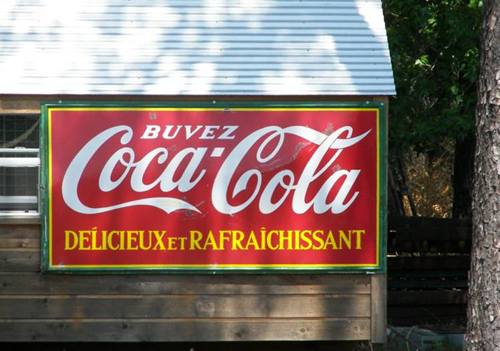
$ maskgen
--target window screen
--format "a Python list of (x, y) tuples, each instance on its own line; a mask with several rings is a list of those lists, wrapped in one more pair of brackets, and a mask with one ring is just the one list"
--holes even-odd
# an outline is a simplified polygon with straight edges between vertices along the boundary
[(38, 205), (37, 195), (38, 191), (38, 179), (39, 157), (38, 153), (39, 139), (38, 116), (30, 115), (0, 115), (0, 211), (38, 211)]

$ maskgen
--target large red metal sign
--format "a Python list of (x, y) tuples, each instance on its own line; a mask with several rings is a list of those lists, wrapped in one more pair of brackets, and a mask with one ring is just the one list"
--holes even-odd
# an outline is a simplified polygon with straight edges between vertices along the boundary
[(197, 271), (266, 270), (383, 270), (382, 246), (383, 212), (383, 121), (380, 104), (371, 104), (342, 106), (276, 105), (206, 107), (202, 105), (187, 106), (92, 106), (72, 104), (44, 105), (42, 125), (44, 202), (43, 238), (43, 268), (50, 271), (129, 270)]

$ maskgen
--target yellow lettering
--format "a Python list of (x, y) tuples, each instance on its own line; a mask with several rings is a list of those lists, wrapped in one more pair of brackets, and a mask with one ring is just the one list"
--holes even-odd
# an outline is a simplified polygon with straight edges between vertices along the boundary
[[(108, 233), (107, 241), (107, 245), (111, 250), (115, 251), (120, 249), (120, 243), (119, 245), (120, 239), (120, 232), (118, 231), (112, 231)], [(113, 243), (113, 237), (115, 236), (118, 235), (118, 241), (115, 246)]]
[(179, 238), (173, 237), (169, 237), (167, 241), (167, 249), (170, 250), (177, 250), (177, 239)]
[(220, 230), (219, 233), (219, 244), (222, 250), (225, 250), (226, 245), (226, 242), (229, 242), (231, 238), (230, 239), (231, 231), (229, 230)]
[(314, 244), (312, 248), (314, 250), (323, 250), (325, 245), (325, 241), (322, 237), (326, 234), (321, 230), (315, 230), (312, 235), (312, 239), (314, 242)]
[(166, 231), (153, 231), (153, 232), (156, 242), (155, 247), (154, 245), (153, 250), (165, 250), (165, 246), (163, 240), (164, 235), (165, 237)]
[[(311, 233), (311, 231), (309, 230), (305, 230), (300, 232), (300, 239), (301, 243), (300, 248), (302, 250), (307, 250), (311, 249), (312, 245), (312, 241), (310, 237)], [(307, 244), (306, 246), (302, 245), (302, 242), (304, 242)]]
[(241, 250), (245, 250), (244, 249), (241, 242), (242, 242), (244, 238), (244, 234), (243, 232), (238, 230), (234, 230), (233, 232), (232, 230), (233, 237), (232, 246), (232, 250), (237, 250), (237, 249)]
[(102, 231), (101, 240), (101, 249), (103, 250), (107, 250), (107, 238), (108, 232), (105, 230)]
[(261, 236), (260, 237), (260, 246), (264, 251), (266, 248), (266, 236), (267, 234), (266, 229), (265, 227), (261, 227), (260, 232)]
[(203, 250), (207, 250), (207, 248), (211, 248), (214, 250), (220, 250), (218, 246), (212, 231), (210, 229), (209, 231), (206, 238), (205, 243), (203, 247)]
[(69, 230), (65, 230), (65, 245), (64, 249), (67, 250), (74, 250), (78, 245), (78, 235), (76, 232)]
[(91, 231), (91, 250), (102, 250), (101, 246), (98, 246), (97, 243), (97, 227), (93, 227)]
[(79, 244), (78, 249), (81, 250), (91, 250), (91, 231), (85, 230), (83, 230), (78, 232), (79, 236)]
[(342, 244), (344, 243), (346, 247), (350, 250), (351, 248), (351, 230), (348, 231), (348, 237), (346, 234), (343, 230), (339, 230), (339, 239), (340, 249), (343, 249)]
[(203, 236), (203, 234), (199, 231), (192, 230), (189, 232), (190, 236), (190, 250), (202, 250), (202, 249), (199, 242), (202, 240)]
[(126, 232), (127, 236), (127, 243), (126, 250), (137, 250), (139, 249), (138, 245), (138, 241), (137, 234), (138, 236), (140, 232), (138, 231), (128, 231)]
[(362, 249), (362, 241), (363, 237), (360, 235), (365, 234), (366, 234), (366, 231), (364, 230), (353, 230), (353, 233), (356, 234), (356, 244), (355, 249), (359, 250)]
[[(267, 232), (266, 243), (268, 248), (273, 251), (279, 249), (279, 235), (280, 235), (279, 231), (275, 230), (270, 230), (272, 231)], [(273, 245), (273, 243), (272, 236), (276, 236), (277, 234), (278, 238), (278, 245)]]
[(261, 247), (260, 249), (259, 244), (256, 236), (253, 230), (252, 230), (249, 235), (246, 246), (245, 245), (245, 250), (248, 250), (250, 246), (252, 246), (254, 250), (261, 250)]
[(187, 239), (187, 237), (179, 237), (178, 239), (180, 242), (180, 250), (185, 250), (185, 243)]
[(337, 245), (335, 241), (334, 235), (333, 235), (332, 231), (329, 231), (326, 239), (323, 246), (323, 250), (325, 250), (329, 247), (327, 246), (331, 246), (331, 249), (336, 250), (338, 249)]
[(148, 245), (145, 244), (146, 235), (143, 233), (142, 234), (139, 238), (139, 246), (140, 250), (150, 250), (152, 247), (152, 231), (148, 231)]
[(286, 243), (286, 249), (289, 250), (293, 247), (292, 242), (292, 235), (291, 237), (292, 232), (288, 231), (287, 230), (285, 235), (285, 231), (281, 230), (279, 232), (279, 249), (281, 250), (285, 249), (285, 241)]
[(122, 250), (126, 249), (125, 248), (125, 231), (119, 231), (120, 245), (119, 249)]

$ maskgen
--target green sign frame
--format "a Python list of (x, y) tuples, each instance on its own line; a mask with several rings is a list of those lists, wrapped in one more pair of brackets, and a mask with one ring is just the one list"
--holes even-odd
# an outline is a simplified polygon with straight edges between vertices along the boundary
[[(295, 274), (367, 273), (385, 273), (387, 264), (386, 256), (387, 248), (387, 154), (388, 150), (387, 125), (387, 111), (385, 102), (374, 101), (354, 102), (329, 102), (249, 101), (229, 101), (209, 100), (211, 101), (186, 102), (163, 102), (81, 101), (62, 101), (42, 103), (41, 108), (40, 139), (40, 155), (41, 159), (40, 174), (40, 204), (42, 233), (41, 238), (41, 266), (42, 272), (72, 273), (81, 273), (85, 274), (104, 273), (138, 274), (153, 273), (180, 274)], [(379, 140), (378, 151), (379, 186), (378, 241), (378, 266), (364, 267), (292, 268), (288, 267), (284, 268), (277, 267), (253, 269), (241, 268), (209, 268), (205, 269), (189, 268), (140, 268), (136, 269), (124, 268), (70, 268), (52, 267), (49, 261), (49, 198), (48, 149), (49, 133), (48, 128), (49, 110), (53, 108), (105, 108), (116, 107), (127, 108), (221, 108), (229, 110), (233, 108), (285, 108), (289, 109), (300, 108), (369, 108), (378, 109)]]

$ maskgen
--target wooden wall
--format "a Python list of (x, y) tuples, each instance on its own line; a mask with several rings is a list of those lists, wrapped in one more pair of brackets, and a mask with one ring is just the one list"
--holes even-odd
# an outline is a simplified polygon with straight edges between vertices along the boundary
[[(235, 274), (219, 275), (72, 275), (40, 273), (40, 228), (38, 223), (22, 224), (4, 219), (0, 224), (0, 341), (246, 341), (269, 340), (370, 340), (383, 343), (385, 334), (385, 275), (351, 275), (239, 275)], [(54, 100), (54, 97), (0, 97), (0, 113), (38, 113), (40, 100)], [(355, 99), (343, 97), (343, 101)], [(152, 96), (151, 100), (161, 100)]]

